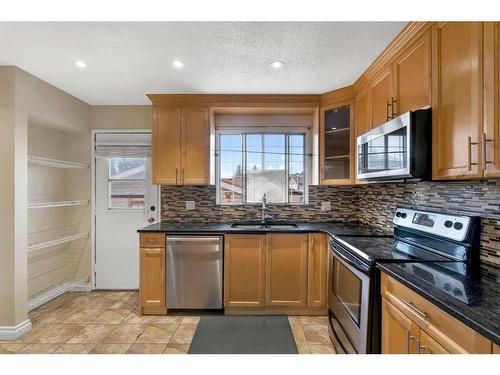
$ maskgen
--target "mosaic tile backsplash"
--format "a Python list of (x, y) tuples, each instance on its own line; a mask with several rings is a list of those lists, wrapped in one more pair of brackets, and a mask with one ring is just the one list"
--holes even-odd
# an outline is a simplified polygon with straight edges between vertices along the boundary
[[(276, 220), (291, 221), (320, 222), (328, 221), (361, 222), (388, 232), (392, 232), (392, 217), (397, 207), (402, 207), (442, 211), (456, 214), (477, 215), (482, 217), (481, 250), (481, 258), (484, 262), (500, 266), (500, 181), (460, 181), (454, 182), (383, 183), (352, 186), (310, 186), (309, 191), (309, 205), (269, 205), (269, 212)], [(216, 206), (216, 192), (214, 186), (162, 186), (162, 220), (173, 222), (226, 222), (259, 220), (260, 214), (260, 205)], [(196, 211), (187, 211), (184, 205), (187, 200), (196, 201)], [(331, 201), (332, 211), (321, 211), (321, 201)]]

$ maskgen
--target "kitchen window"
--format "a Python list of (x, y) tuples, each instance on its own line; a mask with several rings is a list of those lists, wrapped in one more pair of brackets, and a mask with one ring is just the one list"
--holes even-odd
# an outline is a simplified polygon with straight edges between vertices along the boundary
[(224, 129), (217, 132), (216, 149), (216, 158), (217, 172), (216, 176), (217, 198), (218, 204), (226, 205), (249, 204), (259, 204), (264, 193), (268, 203), (287, 204), (307, 204), (308, 171), (309, 167), (307, 129), (296, 129), (289, 131), (276, 129), (265, 131), (258, 129), (241, 128), (239, 129)]

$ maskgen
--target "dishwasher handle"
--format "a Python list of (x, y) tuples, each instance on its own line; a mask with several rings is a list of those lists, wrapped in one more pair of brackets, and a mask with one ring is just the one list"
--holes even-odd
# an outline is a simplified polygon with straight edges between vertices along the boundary
[(223, 237), (175, 237), (171, 237), (167, 236), (167, 243), (170, 242), (198, 242), (217, 241), (221, 241)]

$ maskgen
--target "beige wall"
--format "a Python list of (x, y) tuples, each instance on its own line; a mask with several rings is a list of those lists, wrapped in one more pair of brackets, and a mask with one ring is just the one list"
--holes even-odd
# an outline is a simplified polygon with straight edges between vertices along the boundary
[(91, 106), (91, 116), (90, 125), (91, 129), (151, 129), (153, 122), (153, 111), (152, 106), (140, 105), (133, 105), (123, 106), (116, 105), (112, 106)]
[(27, 236), (27, 130), (27, 116), (15, 108), (15, 68), (0, 69), (0, 127), (1, 131), (0, 144), (0, 208), (0, 235), (1, 241), (0, 248), (0, 327), (10, 327), (18, 325), (27, 319), (26, 301), (27, 297), (27, 265), (26, 258)]

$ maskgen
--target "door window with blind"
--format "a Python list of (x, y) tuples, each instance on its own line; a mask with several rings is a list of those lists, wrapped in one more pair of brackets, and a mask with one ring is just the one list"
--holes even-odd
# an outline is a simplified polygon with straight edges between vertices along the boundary
[(217, 131), (216, 155), (217, 173), (216, 179), (217, 193), (217, 203), (222, 204), (259, 204), (264, 193), (268, 203), (291, 204), (307, 204), (308, 170), (309, 161), (308, 154), (307, 129), (294, 129), (294, 131), (253, 129), (246, 128), (236, 129)]

